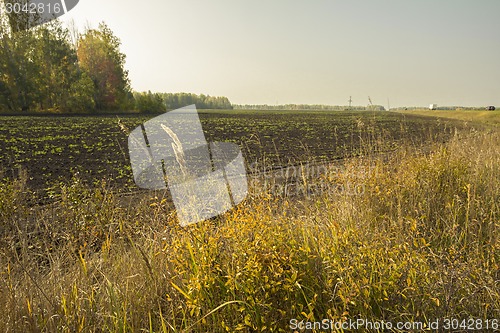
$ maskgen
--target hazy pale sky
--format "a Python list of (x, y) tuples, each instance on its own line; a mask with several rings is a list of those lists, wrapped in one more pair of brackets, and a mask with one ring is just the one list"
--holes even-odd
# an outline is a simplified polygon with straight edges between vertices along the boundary
[(302, 0), (214, 0), (210, 1), (180, 0), (81, 0), (77, 7), (63, 17), (64, 22), (73, 19), (80, 28), (89, 23), (94, 27), (104, 20), (122, 42), (122, 50), (127, 56), (127, 64), (133, 89), (140, 91), (188, 92), (227, 96), (231, 102), (241, 104), (277, 104), (294, 103), (346, 105), (350, 95), (354, 105), (367, 105), (369, 95), (374, 104), (397, 106), (424, 106), (429, 104), (475, 106), (500, 105), (500, 0)]

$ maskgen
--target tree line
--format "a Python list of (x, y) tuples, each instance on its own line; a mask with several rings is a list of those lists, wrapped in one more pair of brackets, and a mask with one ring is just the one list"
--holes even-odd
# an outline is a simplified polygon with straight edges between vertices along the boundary
[(275, 105), (259, 104), (261, 105), (253, 104), (247, 104), (243, 105), (235, 104), (233, 106), (234, 109), (247, 110), (274, 110), (278, 111), (283, 110), (313, 110), (336, 111), (342, 111), (346, 110), (355, 111), (384, 111), (386, 110), (383, 106), (379, 105), (357, 106), (349, 106), (331, 105), (309, 104), (293, 104)]
[(233, 109), (232, 105), (227, 97), (218, 97), (201, 94), (199, 95), (191, 93), (153, 93), (149, 91), (140, 93), (136, 92), (134, 93), (134, 97), (136, 105), (136, 109), (141, 112), (148, 113), (158, 113), (180, 108), (188, 105), (195, 104), (198, 109)]
[(91, 113), (107, 111), (137, 110), (141, 112), (160, 112), (196, 103), (198, 108), (217, 108), (232, 109), (231, 102), (225, 97), (216, 97), (186, 93), (170, 93), (132, 92), (127, 72), (124, 68), (126, 57), (120, 50), (121, 42), (107, 25), (102, 22), (97, 29), (88, 28), (82, 33), (76, 30), (65, 27), (57, 20), (29, 29), (29, 18), (21, 15), (9, 15), (0, 13), (0, 111), (12, 113), (34, 112)]
[(97, 29), (87, 29), (82, 33), (65, 28), (58, 20), (30, 29), (19, 29), (25, 22), (23, 16), (5, 15), (0, 15), (0, 110), (10, 112), (36, 112), (41, 111), (78, 112), (95, 112), (103, 110), (115, 110), (133, 107), (134, 103), (127, 72), (124, 68), (125, 56), (120, 50), (120, 41), (105, 24), (101, 23)]

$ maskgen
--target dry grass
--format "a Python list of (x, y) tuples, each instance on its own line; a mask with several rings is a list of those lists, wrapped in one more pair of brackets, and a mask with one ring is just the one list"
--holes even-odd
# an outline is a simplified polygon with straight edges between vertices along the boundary
[[(145, 198), (126, 206), (103, 185), (96, 189), (85, 188), (77, 179), (64, 187), (61, 202), (50, 207), (30, 208), (24, 205), (23, 179), (2, 183), (0, 190), (0, 312), (0, 332), (158, 332), (289, 331), (290, 319), (312, 321), (326, 318), (336, 320), (367, 318), (386, 321), (423, 320), (448, 317), (500, 318), (500, 133), (479, 133), (465, 139), (457, 137), (448, 143), (437, 145), (427, 155), (405, 146), (388, 157), (352, 159), (340, 168), (333, 166), (323, 177), (301, 178), (302, 185), (311, 190), (308, 196), (284, 197), (275, 193), (255, 193), (235, 209), (218, 218), (184, 228), (179, 227), (169, 202), (161, 197)], [(357, 194), (337, 190), (351, 185), (363, 188)]]
[(497, 126), (500, 125), (500, 110), (491, 111), (481, 110), (434, 110), (422, 109), (420, 110), (403, 111), (400, 113), (408, 114), (430, 116), (446, 118), (462, 120), (462, 121), (480, 123)]

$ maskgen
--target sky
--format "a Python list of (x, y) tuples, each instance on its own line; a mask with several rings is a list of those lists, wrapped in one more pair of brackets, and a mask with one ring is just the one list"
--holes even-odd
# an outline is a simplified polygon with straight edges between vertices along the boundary
[(351, 95), (353, 105), (368, 105), (368, 95), (374, 104), (393, 107), (404, 106), (425, 106), (433, 103), (443, 106), (475, 106), (500, 105), (500, 0), (494, 0), (268, 0), (214, 0), (210, 1), (194, 0), (80, 0), (79, 4), (61, 19), (66, 22), (73, 20), (78, 27), (97, 26), (103, 20), (122, 41), (121, 51), (127, 55), (126, 65), (133, 89), (137, 91), (202, 93), (214, 96), (227, 96), (233, 104), (314, 104), (347, 105)]

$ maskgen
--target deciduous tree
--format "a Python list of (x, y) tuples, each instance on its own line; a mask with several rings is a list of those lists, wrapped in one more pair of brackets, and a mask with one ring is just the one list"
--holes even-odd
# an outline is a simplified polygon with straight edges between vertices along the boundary
[(77, 55), (80, 66), (87, 74), (93, 82), (95, 89), (94, 99), (97, 110), (103, 110), (107, 109), (114, 110), (124, 107), (130, 101), (130, 89), (128, 76), (128, 72), (124, 69), (125, 59), (125, 55), (119, 51), (121, 42), (105, 24), (101, 23), (98, 29), (89, 29), (82, 35), (78, 43)]

